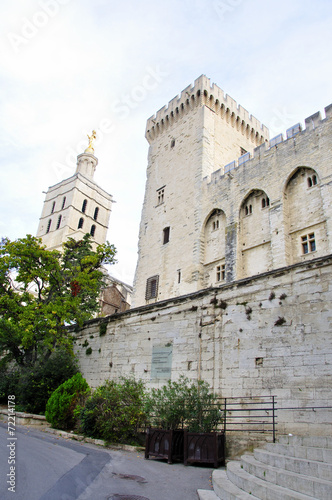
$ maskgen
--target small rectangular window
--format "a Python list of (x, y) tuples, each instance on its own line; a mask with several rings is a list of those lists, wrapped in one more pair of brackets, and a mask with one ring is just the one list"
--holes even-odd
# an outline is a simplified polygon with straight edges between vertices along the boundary
[(147, 279), (146, 286), (146, 292), (145, 296), (146, 300), (152, 299), (157, 297), (158, 293), (159, 275), (155, 275)]
[(217, 282), (224, 281), (225, 279), (225, 264), (221, 264), (223, 265), (216, 266), (216, 280)]
[(163, 230), (163, 244), (165, 244), (169, 242), (170, 234), (170, 227), (165, 227)]
[(224, 281), (225, 279), (225, 264), (221, 264), (223, 265), (216, 266), (216, 281), (219, 282)]
[(165, 189), (165, 187), (164, 187), (157, 190), (157, 205), (164, 203)]
[(307, 235), (301, 237), (302, 249), (303, 254), (307, 254), (316, 251), (315, 233), (311, 233)]

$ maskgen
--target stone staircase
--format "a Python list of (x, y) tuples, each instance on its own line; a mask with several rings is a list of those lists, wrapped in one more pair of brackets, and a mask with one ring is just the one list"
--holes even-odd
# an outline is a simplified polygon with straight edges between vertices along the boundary
[(263, 500), (332, 500), (332, 438), (326, 437), (312, 437), (280, 436), (278, 443), (266, 444), (264, 448), (255, 449), (253, 454), (246, 454), (241, 457), (241, 461), (230, 461), (227, 465), (227, 470), (215, 470), (212, 475), (214, 491), (198, 490), (198, 496), (200, 500), (252, 500), (256, 498)]

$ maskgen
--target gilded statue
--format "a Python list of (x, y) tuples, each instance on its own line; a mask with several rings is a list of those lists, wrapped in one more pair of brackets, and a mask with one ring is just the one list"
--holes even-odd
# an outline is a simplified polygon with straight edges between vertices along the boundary
[(87, 148), (86, 148), (85, 152), (92, 153), (94, 153), (94, 149), (93, 144), (96, 139), (96, 132), (97, 131), (93, 130), (91, 135), (90, 137), (87, 133), (88, 140), (89, 138), (89, 143)]

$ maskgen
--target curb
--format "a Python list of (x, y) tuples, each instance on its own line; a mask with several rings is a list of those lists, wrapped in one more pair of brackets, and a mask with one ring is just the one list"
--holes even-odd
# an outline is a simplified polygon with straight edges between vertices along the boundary
[(116, 450), (131, 451), (131, 452), (144, 451), (145, 449), (144, 447), (113, 443), (115, 444), (107, 444), (105, 440), (91, 438), (71, 432), (55, 429), (51, 428), (46, 428), (40, 429), (44, 432), (48, 432), (57, 435), (66, 439), (76, 440), (80, 442), (84, 442), (89, 444), (93, 444), (107, 448)]
[[(70, 432), (52, 428), (46, 420), (45, 416), (25, 413), (21, 412), (16, 412), (16, 417), (17, 425), (20, 425), (24, 427), (31, 427), (37, 430), (57, 435), (66, 439), (70, 439), (78, 441), (105, 447), (110, 449), (128, 451), (133, 452), (144, 451), (145, 447), (122, 444), (113, 443), (115, 444), (107, 444), (104, 440), (92, 438)], [(5, 417), (8, 411), (4, 408), (0, 408), (0, 421), (6, 421)]]

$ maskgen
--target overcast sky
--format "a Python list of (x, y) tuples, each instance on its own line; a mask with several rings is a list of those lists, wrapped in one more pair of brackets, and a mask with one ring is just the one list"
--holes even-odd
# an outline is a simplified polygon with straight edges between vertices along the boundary
[(271, 138), (319, 110), (332, 103), (331, 86), (332, 0), (264, 0), (139, 0), (16, 0), (1, 3), (0, 72), (1, 90), (0, 133), (1, 182), (0, 235), (14, 239), (36, 233), (47, 188), (74, 174), (76, 157), (87, 147), (86, 134), (96, 129), (99, 138), (95, 146), (95, 155), (100, 159), (94, 179), (116, 199), (111, 215), (108, 238), (118, 249), (118, 263), (110, 272), (123, 282), (132, 283), (136, 266), (138, 233), (146, 176), (148, 144), (144, 136), (146, 120), (203, 73), (269, 128)]

